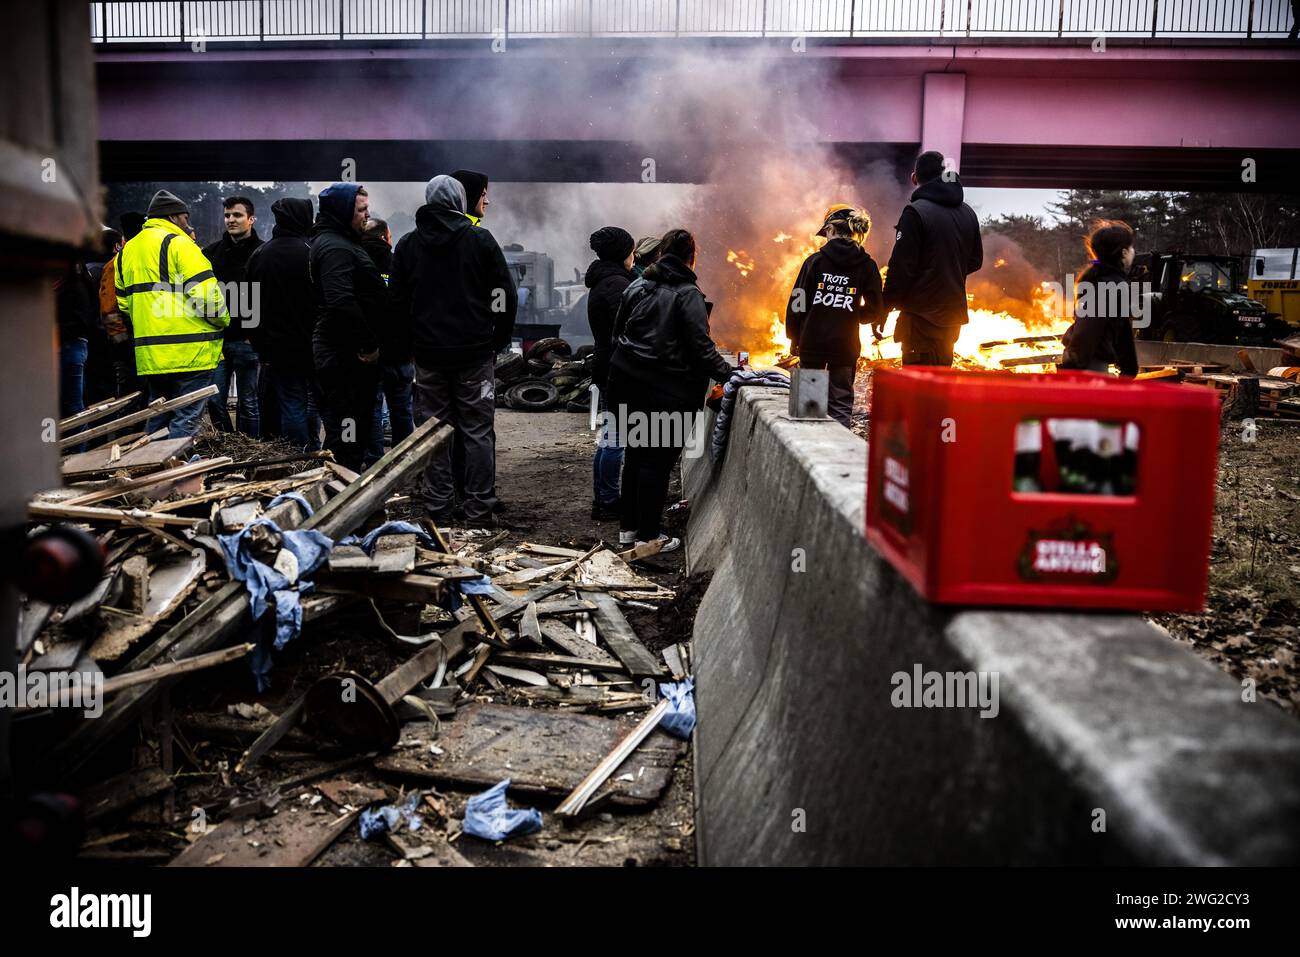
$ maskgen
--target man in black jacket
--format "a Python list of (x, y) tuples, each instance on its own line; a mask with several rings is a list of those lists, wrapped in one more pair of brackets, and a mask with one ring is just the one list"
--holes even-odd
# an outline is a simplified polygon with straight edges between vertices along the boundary
[(254, 227), (256, 222), (253, 202), (245, 196), (231, 196), (223, 200), (225, 230), (220, 240), (204, 248), (203, 252), (212, 265), (215, 278), (222, 285), (231, 320), (224, 332), (223, 357), (215, 370), (213, 382), (220, 391), (209, 400), (208, 411), (214, 426), (221, 431), (232, 431), (227, 405), (231, 378), (235, 380), (238, 397), (236, 424), (239, 431), (255, 437), (260, 436), (260, 412), (258, 400), (259, 361), (250, 339), (261, 317), (236, 313), (240, 305), (253, 302), (247, 291), (238, 286), (246, 280), (246, 266), (251, 256), (263, 244)]
[(314, 363), (324, 403), (325, 443), (341, 464), (360, 472), (370, 438), (379, 378), (378, 359), (387, 309), (386, 287), (378, 269), (359, 243), (368, 217), (368, 194), (358, 183), (336, 183), (322, 191), (308, 259), (317, 314), (313, 335)]
[(787, 305), (786, 330), (802, 368), (827, 369), (829, 416), (850, 429), (857, 361), (861, 352), (860, 325), (880, 322), (884, 318), (881, 277), (877, 265), (861, 246), (872, 226), (867, 214), (843, 203), (828, 208), (820, 233), (828, 241), (804, 262)]
[[(394, 446), (404, 440), (414, 429), (412, 403), (414, 364), (409, 345), (392, 320), (390, 303), (386, 335), (380, 346), (380, 382), (376, 404), (374, 426), (366, 459), (369, 465), (384, 455), (383, 408), (386, 401)], [(387, 284), (391, 277), (393, 257), (390, 228), (384, 220), (371, 218), (363, 234), (362, 245), (375, 264)]]
[(982, 246), (977, 215), (963, 200), (964, 193), (957, 173), (945, 171), (943, 154), (931, 150), (918, 155), (911, 181), (916, 187), (896, 226), (896, 239), (884, 283), (885, 310), (901, 310), (894, 336), (903, 348), (903, 365), (951, 366), (954, 346), (961, 328), (968, 320), (965, 277), (982, 266)]
[[(502, 251), (491, 233), (467, 219), (464, 186), (451, 176), (438, 175), (426, 185), (426, 204), (416, 211), (416, 229), (401, 239), (395, 248), (390, 290), (396, 321), (407, 330), (416, 365), (415, 418), (418, 424), (432, 417), (453, 425), (463, 438), (465, 453), (465, 512), (467, 524), (483, 528), (495, 526), (494, 355), (511, 341), (517, 307), (517, 291)], [(431, 457), (422, 486), (423, 503), (435, 523), (450, 524), (455, 501), (449, 445)]]
[[(605, 396), (610, 360), (613, 350), (613, 327), (623, 292), (636, 277), (632, 269), (634, 240), (628, 232), (616, 226), (605, 226), (590, 235), (589, 246), (598, 255), (586, 271), (584, 283), (590, 291), (587, 297), (587, 313), (594, 340), (592, 380), (598, 395), (598, 412), (605, 412), (608, 407)], [(614, 424), (606, 417), (593, 462), (593, 500), (591, 516), (593, 520), (618, 519), (621, 514), (619, 503), (619, 482), (623, 453)]]
[(316, 312), (309, 269), (309, 240), (312, 228), (313, 211), (311, 199), (281, 198), (270, 207), (276, 220), (271, 240), (263, 244), (248, 260), (246, 274), (249, 281), (259, 285), (261, 320), (252, 331), (252, 340), (260, 359), (268, 393), (279, 413), (279, 433), (294, 445), (309, 450), (320, 449), (319, 391), (315, 379), (312, 349), (312, 335)]

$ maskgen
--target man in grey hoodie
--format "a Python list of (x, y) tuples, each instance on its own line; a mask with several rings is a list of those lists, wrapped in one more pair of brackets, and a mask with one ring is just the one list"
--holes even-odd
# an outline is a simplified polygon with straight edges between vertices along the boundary
[[(464, 186), (451, 176), (438, 175), (426, 185), (425, 204), (416, 211), (416, 229), (402, 238), (394, 250), (390, 289), (395, 321), (401, 325), (416, 362), (415, 418), (418, 425), (432, 417), (453, 425), (463, 442), (466, 456), (465, 511), (467, 525), (482, 527), (495, 526), (494, 356), (511, 341), (517, 307), (517, 292), (504, 255), (490, 232), (467, 219)], [(433, 455), (426, 469), (422, 490), (425, 508), (436, 523), (450, 525), (455, 497), (449, 445)]]

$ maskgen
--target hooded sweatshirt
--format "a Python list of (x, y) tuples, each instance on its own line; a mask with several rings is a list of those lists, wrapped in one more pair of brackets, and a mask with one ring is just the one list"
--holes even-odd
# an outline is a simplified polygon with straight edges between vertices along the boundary
[(896, 226), (895, 245), (888, 264), (884, 287), (885, 310), (899, 309), (916, 321), (935, 328), (955, 328), (968, 322), (965, 276), (981, 267), (983, 257), (978, 218), (970, 206), (964, 203), (964, 190), (956, 176), (950, 183), (940, 178), (916, 187)]
[(282, 368), (310, 369), (312, 362), (312, 334), (316, 313), (309, 271), (309, 238), (311, 234), (313, 210), (311, 199), (281, 198), (270, 207), (275, 219), (271, 239), (260, 246), (249, 259), (246, 269), (248, 281), (259, 283), (260, 311), (259, 322), (251, 331), (251, 340), (262, 359)]
[(488, 361), (511, 341), (518, 303), (517, 291), (503, 253), (490, 232), (465, 218), (465, 188), (451, 176), (435, 176), (426, 187), (426, 204), (416, 211), (416, 229), (402, 238), (394, 249), (390, 288), (394, 311), (419, 367), (440, 370), (462, 369)]
[(386, 287), (378, 269), (360, 244), (360, 237), (352, 228), (351, 224), (359, 183), (335, 183), (320, 193), (320, 210), (313, 228), (310, 248), (309, 263), (316, 315), (313, 337), (314, 360), (318, 369), (349, 367), (355, 363), (359, 354), (377, 350), (383, 336), (384, 326), (389, 320)]
[(594, 341), (594, 353), (592, 371), (593, 381), (599, 389), (605, 389), (609, 371), (610, 359), (613, 353), (613, 328), (623, 292), (637, 276), (620, 262), (598, 259), (589, 264), (583, 283), (590, 291), (586, 300), (587, 314)]
[(801, 365), (808, 367), (854, 365), (861, 351), (860, 326), (883, 319), (882, 281), (876, 262), (858, 244), (847, 238), (833, 238), (805, 261), (794, 286), (786, 312), (786, 330), (801, 359)]

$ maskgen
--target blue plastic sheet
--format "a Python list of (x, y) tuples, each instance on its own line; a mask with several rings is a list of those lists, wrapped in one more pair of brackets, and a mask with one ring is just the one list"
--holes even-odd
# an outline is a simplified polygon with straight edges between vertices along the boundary
[(510, 808), (506, 800), (506, 792), (511, 779), (504, 779), (488, 790), (471, 798), (468, 802), (462, 827), (464, 832), (487, 840), (497, 841), (528, 834), (541, 830), (543, 823), (541, 812), (534, 808)]
[(406, 804), (400, 807), (395, 805), (387, 805), (377, 808), (363, 810), (359, 819), (360, 835), (363, 840), (369, 841), (395, 831), (404, 823), (409, 831), (418, 831), (423, 823), (422, 818), (415, 811), (420, 798), (420, 792), (416, 791), (411, 794)]
[[(279, 651), (300, 633), (302, 624), (301, 596), (311, 591), (312, 585), (309, 579), (327, 560), (334, 543), (326, 535), (314, 530), (281, 530), (269, 519), (262, 518), (254, 521), (237, 533), (218, 537), (229, 573), (234, 579), (244, 583), (249, 593), (252, 617), (259, 621), (273, 602), (275, 609), (275, 629), (274, 648)], [(292, 555), (297, 567), (293, 580), (281, 570), (264, 563), (253, 556), (249, 544), (250, 531), (260, 526), (268, 527), (280, 535), (282, 549)], [(270, 657), (266, 650), (260, 647), (250, 656), (258, 689), (263, 692), (269, 685)]]
[(276, 507), (286, 501), (294, 501), (304, 510), (305, 516), (309, 518), (314, 514), (314, 510), (304, 496), (297, 492), (289, 491), (273, 498), (267, 505), (266, 510), (268, 511)]
[(659, 726), (671, 734), (683, 739), (689, 739), (696, 723), (696, 710), (693, 695), (693, 678), (688, 678), (679, 683), (666, 682), (658, 685), (660, 697), (670, 702), (670, 707), (661, 720)]

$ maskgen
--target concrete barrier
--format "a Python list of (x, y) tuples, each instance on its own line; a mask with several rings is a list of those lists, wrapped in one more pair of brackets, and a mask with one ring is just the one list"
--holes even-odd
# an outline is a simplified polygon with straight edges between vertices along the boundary
[[(866, 444), (833, 422), (794, 422), (785, 415), (785, 394), (756, 388), (741, 391), (726, 457), (718, 467), (707, 456), (683, 462), (684, 486), (692, 505), (687, 544), (690, 570), (714, 572), (693, 627), (699, 723), (695, 735), (698, 857), (702, 864), (1292, 864), (1300, 862), (1300, 725), (1269, 702), (1244, 703), (1240, 684), (1133, 615), (943, 610), (922, 600), (863, 539)], [(924, 671), (997, 673), (999, 713), (984, 719), (977, 708), (895, 708), (891, 675)]]
[[(1221, 364), (1232, 370), (1241, 371), (1244, 367), (1237, 353), (1244, 347), (1230, 345), (1219, 345), (1195, 343), (1175, 343), (1139, 340), (1135, 343), (1139, 365), (1162, 365), (1179, 360)], [(1281, 348), (1257, 347), (1244, 348), (1258, 373), (1267, 373), (1270, 368), (1293, 364), (1285, 358)]]

